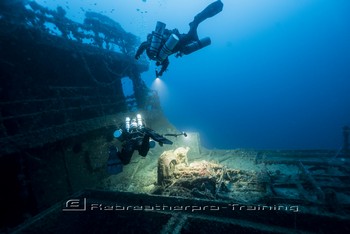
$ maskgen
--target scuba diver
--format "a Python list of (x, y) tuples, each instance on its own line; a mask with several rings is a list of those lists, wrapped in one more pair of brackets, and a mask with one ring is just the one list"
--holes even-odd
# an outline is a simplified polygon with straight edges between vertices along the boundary
[(165, 29), (165, 24), (159, 21), (158, 21), (155, 29), (152, 33), (147, 35), (147, 41), (143, 42), (139, 47), (135, 55), (135, 59), (139, 59), (141, 54), (146, 50), (146, 53), (149, 59), (156, 61), (156, 66), (161, 66), (159, 73), (156, 69), (156, 77), (161, 77), (166, 70), (169, 64), (168, 56), (177, 52), (176, 57), (180, 57), (185, 54), (186, 55), (190, 54), (211, 44), (211, 41), (209, 37), (206, 37), (199, 40), (197, 33), (197, 28), (199, 24), (208, 18), (212, 17), (222, 11), (223, 7), (223, 3), (219, 0), (214, 2), (209, 5), (201, 12), (195, 16), (193, 21), (189, 23), (190, 29), (187, 34), (180, 34), (178, 30), (176, 29), (171, 30)]
[(109, 150), (109, 158), (107, 163), (108, 169), (109, 174), (117, 174), (122, 172), (123, 165), (125, 165), (129, 163), (133, 154), (136, 149), (139, 154), (144, 157), (146, 156), (150, 148), (155, 147), (155, 142), (158, 142), (161, 147), (164, 144), (173, 144), (173, 142), (155, 132), (155, 131), (145, 126), (140, 114), (136, 114), (136, 118), (131, 119), (127, 116), (124, 123), (120, 124), (119, 129), (116, 130), (113, 135), (116, 138), (122, 142), (122, 148), (120, 152), (116, 146), (111, 146)]

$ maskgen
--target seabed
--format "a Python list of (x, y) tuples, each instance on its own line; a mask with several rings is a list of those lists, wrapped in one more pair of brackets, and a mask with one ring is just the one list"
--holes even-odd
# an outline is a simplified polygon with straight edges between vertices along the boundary
[[(199, 133), (188, 133), (188, 138), (183, 137), (175, 139), (173, 146), (152, 148), (148, 156), (144, 158), (135, 153), (130, 164), (124, 167), (124, 171), (117, 175), (107, 176), (98, 190), (84, 190), (57, 204), (20, 227), (17, 232), (36, 232), (40, 230), (49, 230), (53, 232), (71, 231), (76, 230), (82, 231), (87, 230), (95, 232), (114, 231), (118, 233), (136, 232), (141, 231), (145, 233), (202, 233), (219, 232), (242, 233), (332, 233), (335, 229), (343, 231), (349, 229), (350, 208), (349, 159), (334, 157), (337, 152), (321, 150), (270, 150), (260, 151), (239, 149), (231, 150), (210, 150), (200, 147)], [(72, 211), (71, 199), (79, 203), (78, 211)]]

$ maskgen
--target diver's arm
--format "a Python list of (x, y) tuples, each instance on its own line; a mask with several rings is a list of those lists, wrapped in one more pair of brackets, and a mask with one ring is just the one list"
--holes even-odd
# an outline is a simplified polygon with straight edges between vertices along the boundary
[(150, 138), (155, 141), (162, 145), (163, 144), (171, 144), (169, 145), (173, 144), (173, 142), (164, 137), (153, 130), (149, 128), (145, 127), (142, 130), (143, 133)]
[(159, 77), (163, 76), (162, 75), (167, 69), (169, 65), (169, 63), (170, 63), (168, 58), (166, 58), (161, 64), (162, 68), (161, 66), (161, 69), (159, 73), (158, 71), (156, 75)]
[(142, 43), (139, 47), (136, 53), (135, 58), (135, 59), (139, 59), (141, 54), (149, 47), (150, 43), (147, 41), (146, 41)]

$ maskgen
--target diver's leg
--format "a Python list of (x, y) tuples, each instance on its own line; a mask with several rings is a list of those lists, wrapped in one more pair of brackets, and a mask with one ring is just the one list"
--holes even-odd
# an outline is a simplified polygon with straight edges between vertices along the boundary
[(205, 9), (195, 16), (193, 21), (189, 24), (190, 26), (190, 32), (188, 33), (196, 31), (199, 24), (208, 18), (215, 16), (217, 14), (222, 11), (223, 7), (223, 2), (222, 4), (221, 0), (217, 0), (219, 1), (216, 1), (207, 6)]
[(142, 142), (140, 148), (138, 149), (139, 155), (143, 156), (144, 157), (146, 156), (150, 148), (149, 141), (150, 137), (146, 135), (145, 135), (142, 140)]
[(109, 151), (109, 157), (107, 163), (107, 171), (111, 174), (117, 174), (123, 171), (123, 167), (122, 162), (119, 156), (120, 156), (121, 153), (119, 151), (115, 146), (110, 146)]
[(134, 151), (133, 145), (130, 143), (128, 143), (124, 145), (120, 154), (119, 155), (120, 158), (123, 164), (125, 165), (129, 164)]

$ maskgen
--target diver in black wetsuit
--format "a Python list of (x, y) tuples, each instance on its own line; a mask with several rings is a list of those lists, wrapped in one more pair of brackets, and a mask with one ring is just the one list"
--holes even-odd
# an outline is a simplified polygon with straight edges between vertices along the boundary
[(199, 40), (197, 33), (197, 29), (199, 24), (208, 18), (212, 17), (222, 11), (223, 7), (223, 3), (219, 0), (214, 2), (209, 5), (201, 12), (195, 16), (193, 21), (189, 23), (190, 29), (187, 34), (180, 34), (178, 30), (176, 29), (171, 30), (165, 29), (165, 24), (158, 21), (156, 27), (155, 31), (152, 32), (152, 34), (148, 34), (147, 41), (143, 42), (138, 49), (135, 56), (136, 59), (139, 59), (141, 54), (146, 50), (147, 56), (152, 60), (156, 61), (156, 65), (161, 67), (160, 72), (156, 71), (156, 76), (158, 77), (162, 76), (164, 72), (167, 68), (169, 64), (168, 56), (177, 52), (176, 57), (182, 56), (183, 54), (187, 55), (196, 51), (211, 44), (211, 41), (209, 37), (206, 37)]
[(139, 154), (144, 157), (146, 156), (150, 148), (155, 147), (155, 141), (159, 143), (160, 147), (164, 144), (173, 144), (173, 142), (155, 132), (155, 131), (145, 126), (143, 121), (141, 115), (137, 114), (136, 118), (131, 119), (127, 117), (124, 124), (120, 124), (119, 129), (116, 130), (113, 135), (116, 138), (122, 142), (122, 148), (120, 152), (115, 146), (111, 146), (109, 150), (109, 158), (107, 163), (108, 169), (109, 174), (117, 174), (122, 172), (123, 165), (129, 164), (132, 156), (135, 150), (137, 150)]

